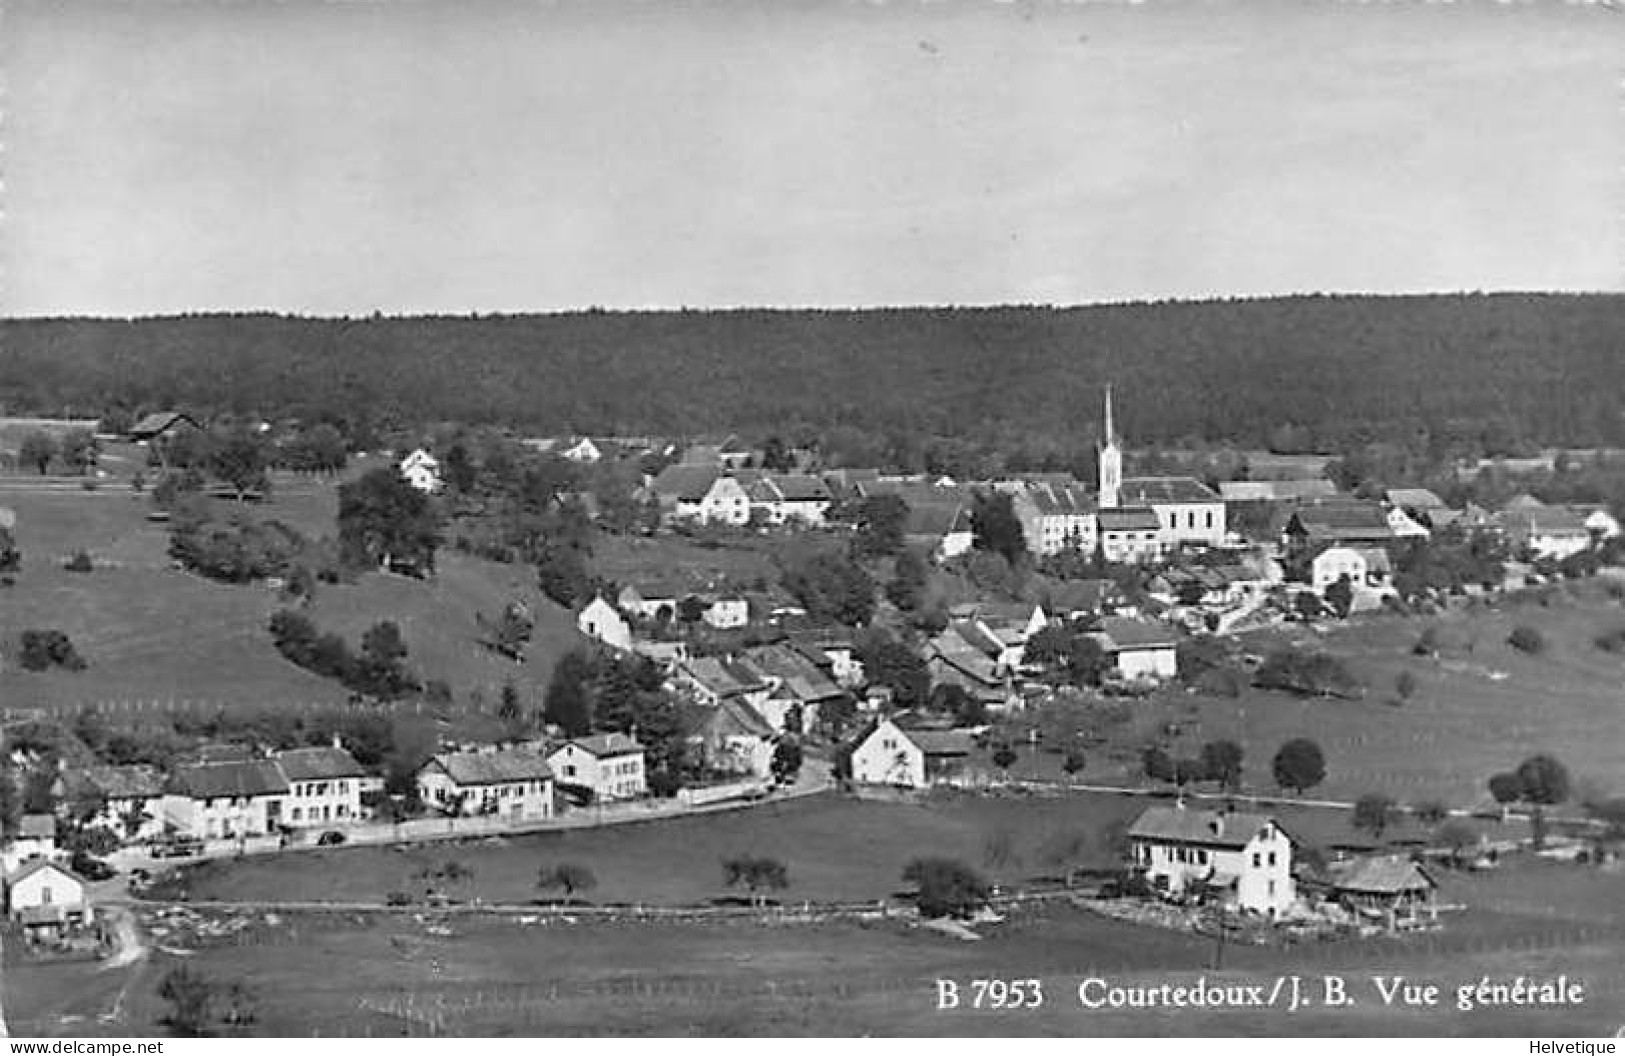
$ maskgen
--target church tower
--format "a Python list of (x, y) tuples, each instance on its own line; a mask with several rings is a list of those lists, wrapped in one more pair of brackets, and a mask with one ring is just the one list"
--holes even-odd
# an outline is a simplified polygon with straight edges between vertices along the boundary
[(1104, 443), (1100, 450), (1098, 460), (1098, 504), (1101, 509), (1113, 509), (1119, 506), (1119, 495), (1122, 479), (1122, 453), (1118, 444), (1113, 422), (1112, 391), (1109, 384), (1105, 392), (1105, 432)]

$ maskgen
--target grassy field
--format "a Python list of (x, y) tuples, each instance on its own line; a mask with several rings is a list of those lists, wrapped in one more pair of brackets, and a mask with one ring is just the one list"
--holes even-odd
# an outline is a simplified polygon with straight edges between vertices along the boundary
[[(23, 567), (12, 586), (0, 589), (0, 698), (13, 707), (73, 708), (87, 704), (137, 702), (273, 703), (342, 701), (348, 693), (336, 683), (309, 674), (276, 654), (265, 629), (268, 617), (282, 605), (275, 591), (263, 585), (223, 585), (170, 567), (167, 526), (147, 521), (147, 498), (111, 487), (92, 491), (11, 490), (0, 493), (0, 503), (16, 511)], [(426, 582), (369, 574), (353, 584), (321, 587), (313, 614), (318, 623), (357, 643), (368, 624), (390, 618), (401, 624), (410, 650), (409, 662), (422, 678), (445, 680), (464, 705), (476, 695), (493, 709), (504, 682), (512, 680), (526, 700), (539, 705), (554, 659), (578, 641), (571, 614), (541, 597), (528, 570), (447, 552), (437, 578)], [(289, 481), (253, 511), (260, 516), (282, 519), (309, 534), (331, 533), (336, 502), (332, 486)], [(535, 638), (519, 666), (477, 646), (476, 612), (494, 615), (515, 598), (528, 602), (536, 620)], [(25, 672), (13, 662), (16, 638), (28, 628), (57, 628), (67, 632), (89, 665), (83, 672)], [(89, 574), (67, 572), (61, 562), (80, 549), (91, 553), (98, 566)]]
[[(1182, 933), (1128, 924), (1064, 906), (1016, 912), (973, 944), (922, 931), (900, 920), (811, 924), (733, 921), (710, 923), (567, 923), (459, 917), (440, 923), (411, 915), (281, 914), (271, 923), (259, 915), (239, 940), (181, 957), (162, 952), (133, 969), (7, 967), (7, 1015), (17, 1035), (162, 1034), (156, 988), (163, 973), (181, 962), (217, 981), (243, 981), (259, 998), (258, 1034), (301, 1036), (815, 1035), (1232, 1036), (1272, 1035), (1601, 1036), (1612, 1034), (1625, 1016), (1625, 879), (1618, 873), (1530, 862), (1492, 875), (1446, 875), (1442, 900), (1474, 907), (1447, 915), (1443, 932), (1271, 949), (1231, 945), (1214, 971), (1212, 942)], [(1312, 988), (1327, 974), (1345, 979), (1355, 1005), (1299, 1009), (1084, 1010), (1074, 996), (1082, 979), (1099, 975), (1119, 985), (1209, 982), (1271, 985), (1281, 975), (1298, 975)], [(1456, 1008), (1454, 988), (1483, 978), (1550, 977), (1562, 973), (1586, 987), (1583, 1005), (1561, 1009)], [(1015, 1012), (936, 1009), (936, 979), (1014, 978), (1043, 980), (1043, 1007)], [(1383, 1008), (1370, 981), (1377, 974), (1440, 984), (1443, 1003), (1434, 1009)]]
[[(908, 862), (922, 855), (945, 855), (966, 861), (1012, 890), (1039, 876), (1056, 876), (1065, 865), (1111, 866), (1118, 863), (1106, 833), (1114, 822), (1129, 820), (1157, 801), (1109, 794), (1056, 797), (942, 795), (917, 803), (863, 801), (832, 793), (739, 811), (637, 824), (407, 848), (359, 847), (211, 863), (194, 868), (187, 888), (194, 899), (237, 901), (382, 901), (390, 890), (419, 892), (423, 883), (413, 878), (424, 866), (454, 860), (472, 869), (475, 878), (452, 893), (465, 898), (519, 904), (539, 896), (534, 880), (540, 866), (568, 861), (588, 866), (598, 879), (594, 901), (652, 904), (694, 904), (730, 894), (723, 886), (722, 859), (744, 853), (774, 856), (787, 864), (791, 886), (779, 895), (785, 902), (878, 900), (904, 889), (899, 876)], [(1353, 838), (1346, 811), (1288, 807), (1274, 812), (1299, 841), (1323, 846)]]

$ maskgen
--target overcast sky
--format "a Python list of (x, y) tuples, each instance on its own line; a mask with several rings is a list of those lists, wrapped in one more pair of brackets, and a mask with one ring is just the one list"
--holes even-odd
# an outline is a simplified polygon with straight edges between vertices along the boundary
[(1565, 3), (1364, 4), (1283, 0), (1148, 0), (1144, 4), (644, 2), (516, 3), (87, 3), (10, 0), (0, 30), (5, 86), (1, 313), (131, 315), (258, 307), (317, 314), (555, 310), (582, 307), (1090, 302), (1314, 291), (1619, 290), (1625, 280), (1625, 12)]

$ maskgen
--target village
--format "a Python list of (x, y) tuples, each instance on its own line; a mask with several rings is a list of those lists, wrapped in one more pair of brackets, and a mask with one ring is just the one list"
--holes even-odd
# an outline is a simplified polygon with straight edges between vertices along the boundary
[[(1129, 475), (1106, 388), (1095, 482), (1050, 472), (971, 482), (810, 465), (810, 452), (636, 439), (515, 440), (509, 447), (555, 485), (544, 509), (576, 514), (645, 555), (672, 539), (698, 555), (813, 539), (825, 548), (773, 582), (690, 561), (675, 567), (644, 556), (610, 576), (580, 576), (544, 705), (529, 715), (512, 681), (452, 722), (443, 694), (431, 736), (404, 750), (377, 726), (405, 701), (421, 716), (425, 701), (398, 662), (405, 643), (339, 671), (349, 697), (297, 720), (219, 714), (155, 757), (109, 705), (48, 714), (7, 701), (8, 803), (4, 857), (8, 914), (23, 948), (49, 960), (131, 956), (133, 905), (150, 928), (190, 897), (187, 876), (202, 864), (344, 854), (654, 825), (721, 825), (740, 815), (842, 797), (897, 805), (940, 797), (1089, 796), (1119, 799), (1086, 854), (1048, 848), (1050, 885), (1020, 882), (1016, 901), (963, 860), (915, 874), (914, 912), (962, 937), (1028, 897), (1062, 896), (1118, 921), (1268, 945), (1448, 928), (1439, 871), (1484, 870), (1526, 854), (1618, 870), (1619, 798), (1574, 791), (1561, 761), (1537, 751), (1506, 771), (1465, 776), (1474, 794), (1400, 799), (1380, 785), (1310, 800), (1329, 768), (1312, 724), (1278, 745), (1268, 778), (1243, 779), (1243, 747), (1179, 698), (1193, 692), (1233, 698), (1256, 689), (1312, 700), (1358, 700), (1377, 692), (1310, 636), (1495, 607), (1593, 581), (1618, 594), (1621, 526), (1603, 504), (1545, 504), (1524, 491), (1497, 508), (1451, 507), (1424, 487), (1338, 489), (1323, 458), (1254, 455), (1242, 480)], [(237, 479), (217, 454), (188, 462), (187, 448), (254, 438), (166, 412), (96, 436), (77, 476), (13, 475), (3, 519), (9, 575), (21, 571), (30, 494), (94, 503), (121, 489), (152, 506), (151, 529), (171, 533), (169, 576), (199, 576), (180, 524), (212, 515), (199, 508), (277, 507), (268, 461)], [(457, 441), (367, 457), (341, 477), (278, 474), (295, 493), (370, 478), (421, 504), (449, 535), (479, 523), (466, 447)], [(452, 858), (407, 884), (343, 899), (380, 909), (530, 911), (534, 901), (459, 891), (473, 870)], [(510, 596), (500, 613), (477, 616), (480, 646), (521, 669), (538, 610), (570, 599), (543, 586), (543, 598)], [(432, 585), (435, 563), (386, 546), (369, 575)], [(782, 860), (743, 858), (727, 879), (770, 890), (785, 886)], [(270, 624), (283, 658), (316, 671), (303, 652), (286, 608)], [(13, 471), (36, 462), (52, 422), (23, 423)], [(569, 862), (554, 877), (567, 894), (597, 884), (592, 870)], [(244, 577), (283, 591), (301, 575), (295, 562)], [(158, 501), (184, 475), (214, 497)], [(1438, 661), (1440, 621), (1410, 652)], [(598, 510), (629, 504), (641, 513), (612, 529)], [(1417, 692), (1408, 670), (1393, 685), (1396, 706)], [(982, 868), (1010, 872), (989, 836)], [(1013, 591), (1018, 566), (1044, 570)], [(627, 473), (655, 454), (658, 470)]]

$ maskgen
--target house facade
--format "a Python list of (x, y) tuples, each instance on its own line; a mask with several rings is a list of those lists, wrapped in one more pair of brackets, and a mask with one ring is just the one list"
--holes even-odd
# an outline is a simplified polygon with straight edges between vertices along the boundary
[(335, 823), (353, 823), (362, 819), (361, 791), (366, 772), (348, 751), (336, 745), (329, 747), (310, 747), (286, 750), (275, 753), (272, 758), (289, 784), (283, 812), (283, 824), (292, 828), (306, 828)]
[(1133, 824), (1128, 833), (1131, 863), (1159, 893), (1178, 898), (1206, 895), (1234, 908), (1273, 917), (1286, 913), (1297, 899), (1292, 872), (1292, 841), (1269, 816), (1196, 810), (1179, 807), (1149, 807)]
[(452, 816), (496, 816), (511, 820), (539, 820), (554, 816), (554, 775), (546, 760), (538, 753), (522, 750), (503, 751), (445, 753), (434, 756), (419, 769), (416, 780), (420, 797), (424, 803)]
[(86, 827), (102, 828), (123, 840), (135, 841), (152, 839), (163, 832), (162, 803), (166, 777), (155, 768), (144, 766), (93, 766), (64, 770), (53, 786), (52, 792), (58, 804), (58, 817), (65, 817), (67, 812), (75, 812)]
[(558, 783), (589, 788), (598, 803), (637, 798), (647, 794), (644, 747), (633, 738), (620, 732), (573, 739), (547, 756), (547, 764)]
[(581, 633), (618, 650), (631, 651), (633, 637), (631, 625), (620, 612), (600, 595), (596, 595), (577, 616), (577, 626)]
[(56, 833), (57, 828), (55, 815), (39, 813), (21, 815), (16, 833), (6, 845), (0, 862), (8, 873), (29, 861), (51, 859), (57, 855)]
[(1147, 508), (1103, 508), (1096, 514), (1098, 548), (1107, 562), (1129, 564), (1155, 562), (1164, 555), (1162, 524), (1154, 510)]
[(1172, 627), (1151, 621), (1111, 615), (1102, 619), (1094, 636), (1108, 656), (1112, 658), (1116, 672), (1120, 677), (1131, 680), (1166, 680), (1177, 676), (1177, 648), (1179, 636)]
[(1023, 486), (1011, 496), (1012, 509), (1021, 524), (1028, 551), (1038, 556), (1048, 556), (1073, 548), (1086, 555), (1092, 555), (1096, 545), (1096, 504), (1094, 498), (1086, 493), (1081, 484), (1070, 486), (1045, 482)]
[(20, 867), (6, 878), (8, 913), (11, 920), (26, 929), (58, 929), (88, 920), (91, 912), (85, 882), (72, 871), (46, 859), (34, 859)]
[(961, 731), (925, 730), (904, 730), (890, 719), (881, 719), (860, 739), (851, 756), (852, 779), (855, 784), (920, 789), (947, 782), (962, 774), (972, 746), (969, 735)]
[(279, 766), (269, 759), (195, 764), (176, 768), (161, 806), (166, 831), (206, 839), (236, 838), (276, 833), (285, 822), (284, 809), (289, 791), (288, 781)]

